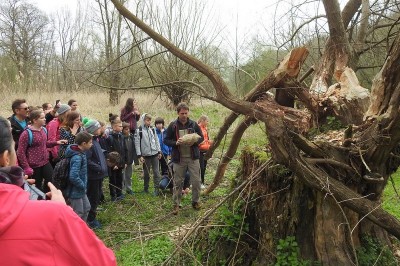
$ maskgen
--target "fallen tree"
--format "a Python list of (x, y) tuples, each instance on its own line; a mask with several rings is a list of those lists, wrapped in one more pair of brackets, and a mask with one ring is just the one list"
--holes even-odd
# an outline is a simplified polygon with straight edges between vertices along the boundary
[[(235, 131), (236, 137), (231, 143), (218, 168), (214, 182), (207, 192), (211, 192), (219, 183), (231, 157), (236, 151), (240, 137), (251, 122), (257, 120), (265, 124), (274, 163), (285, 165), (291, 175), (263, 180), (264, 194), (269, 195), (282, 184), (289, 185), (289, 189), (283, 190), (275, 197), (259, 202), (256, 224), (260, 226), (257, 235), (260, 251), (273, 249), (272, 233), (281, 236), (295, 235), (299, 242), (303, 257), (320, 261), (325, 265), (358, 265), (355, 249), (362, 234), (369, 234), (388, 244), (388, 233), (400, 239), (400, 222), (380, 207), (380, 197), (390, 175), (399, 165), (399, 160), (392, 160), (400, 139), (399, 107), (400, 99), (400, 65), (400, 34), (393, 42), (384, 66), (376, 78), (369, 95), (369, 91), (360, 86), (356, 76), (350, 67), (354, 53), (346, 37), (346, 23), (357, 11), (362, 1), (349, 1), (342, 13), (337, 1), (323, 0), (330, 31), (330, 37), (310, 89), (305, 88), (297, 77), (308, 52), (303, 46), (292, 51), (271, 74), (242, 99), (235, 98), (215, 70), (178, 48), (132, 14), (117, 0), (112, 1), (120, 13), (179, 59), (190, 65), (206, 76), (214, 86), (213, 100), (232, 110), (217, 137), (215, 148), (231, 124), (240, 115), (245, 117)], [(334, 116), (348, 126), (340, 142), (314, 141), (306, 138), (307, 132), (317, 123), (323, 123), (328, 116)], [(270, 262), (274, 259), (269, 254), (260, 252), (256, 260), (260, 262)], [(280, 88), (284, 93), (274, 98), (265, 92), (273, 88)], [(295, 97), (308, 108), (304, 109), (293, 108), (291, 98)], [(336, 84), (329, 84), (335, 79)]]

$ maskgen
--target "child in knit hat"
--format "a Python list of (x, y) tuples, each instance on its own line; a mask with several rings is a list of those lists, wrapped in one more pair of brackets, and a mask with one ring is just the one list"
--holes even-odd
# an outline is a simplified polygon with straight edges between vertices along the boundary
[(93, 136), (92, 146), (89, 150), (85, 151), (87, 162), (88, 177), (87, 194), (91, 207), (87, 219), (88, 225), (93, 229), (97, 229), (101, 228), (101, 224), (96, 218), (97, 214), (96, 211), (100, 201), (101, 195), (101, 191), (103, 179), (108, 175), (107, 169), (107, 165), (105, 156), (99, 142), (99, 138), (101, 129), (100, 123), (96, 120), (89, 120), (84, 124), (84, 128), (86, 132)]

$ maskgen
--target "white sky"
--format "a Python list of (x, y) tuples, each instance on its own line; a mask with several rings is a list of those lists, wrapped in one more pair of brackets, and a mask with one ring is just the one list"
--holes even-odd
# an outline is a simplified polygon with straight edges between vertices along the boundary
[[(241, 0), (204, 0), (215, 12), (215, 16), (221, 26), (224, 30), (224, 34), (234, 37), (237, 30), (239, 40), (247, 38), (258, 32), (262, 28), (259, 22), (267, 23), (268, 17), (271, 21), (273, 17), (274, 8), (271, 8), (271, 2), (276, 2), (276, 0), (272, 1), (260, 0), (249, 0), (245, 1)], [(78, 0), (31, 0), (30, 2), (34, 4), (47, 13), (54, 13), (58, 10), (68, 8), (74, 11)], [(85, 1), (94, 1), (92, 0), (80, 0), (84, 7)]]

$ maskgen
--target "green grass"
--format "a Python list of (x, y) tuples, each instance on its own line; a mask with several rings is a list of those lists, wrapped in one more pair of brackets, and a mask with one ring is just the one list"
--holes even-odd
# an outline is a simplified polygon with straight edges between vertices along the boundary
[[(159, 265), (168, 258), (186, 229), (190, 226), (209, 209), (214, 207), (218, 202), (228, 194), (232, 180), (235, 176), (239, 165), (240, 150), (244, 147), (252, 147), (259, 150), (265, 150), (266, 144), (266, 138), (264, 127), (259, 124), (250, 126), (243, 136), (237, 153), (233, 158), (221, 183), (210, 195), (201, 197), (203, 208), (198, 212), (191, 207), (191, 193), (182, 199), (183, 206), (178, 216), (172, 215), (172, 195), (168, 191), (163, 195), (155, 197), (152, 193), (153, 185), (150, 181), (150, 194), (143, 193), (143, 183), (141, 166), (136, 166), (133, 175), (133, 185), (134, 195), (125, 194), (126, 198), (119, 202), (109, 202), (108, 178), (104, 183), (104, 191), (107, 202), (101, 206), (105, 210), (98, 212), (98, 218), (104, 228), (96, 230), (96, 234), (104, 241), (107, 246), (114, 250), (119, 265)], [(198, 104), (189, 111), (191, 119), (196, 120), (201, 114), (207, 114), (210, 120), (209, 133), (211, 138), (215, 137), (224, 118), (231, 112), (216, 103)], [(242, 118), (239, 118), (231, 127), (225, 139), (208, 162), (206, 177), (206, 184), (211, 184), (219, 162), (229, 145), (233, 131)], [(178, 256), (173, 263), (183, 264), (186, 259), (191, 260), (197, 256), (192, 253), (192, 247), (186, 247), (183, 259)], [(165, 118), (166, 122), (176, 118), (176, 114), (172, 111), (168, 114), (160, 114)]]
[(383, 201), (382, 205), (384, 209), (393, 215), (398, 219), (400, 220), (400, 195), (396, 194), (400, 192), (400, 171), (398, 170), (397, 172), (392, 175), (392, 181), (393, 179), (394, 185), (391, 180), (391, 179), (389, 179), (384, 191), (383, 197)]

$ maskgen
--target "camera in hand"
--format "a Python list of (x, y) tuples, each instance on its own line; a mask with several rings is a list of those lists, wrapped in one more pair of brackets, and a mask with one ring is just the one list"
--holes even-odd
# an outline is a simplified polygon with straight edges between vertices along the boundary
[(32, 185), (25, 181), (24, 188), (24, 190), (29, 192), (30, 194), (29, 200), (46, 200), (46, 194), (40, 190), (36, 187)]

